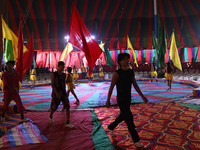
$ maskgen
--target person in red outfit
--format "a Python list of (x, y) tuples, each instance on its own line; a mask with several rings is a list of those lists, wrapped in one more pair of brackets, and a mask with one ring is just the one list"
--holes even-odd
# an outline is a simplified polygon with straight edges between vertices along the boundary
[(4, 115), (12, 99), (13, 100), (16, 102), (17, 108), (17, 112), (20, 113), (21, 113), (21, 120), (24, 121), (25, 121), (24, 116), (24, 111), (25, 109), (22, 103), (21, 99), (19, 95), (19, 84), (18, 73), (13, 69), (15, 62), (16, 61), (9, 61), (6, 63), (7, 71), (3, 73), (2, 77), (4, 88), (3, 90), (4, 96), (3, 100), (4, 102), (3, 108), (1, 110), (1, 121), (3, 122), (5, 121), (5, 117)]

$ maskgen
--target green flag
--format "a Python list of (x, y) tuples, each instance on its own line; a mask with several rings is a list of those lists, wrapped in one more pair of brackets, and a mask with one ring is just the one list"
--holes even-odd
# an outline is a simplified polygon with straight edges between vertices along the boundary
[(106, 44), (101, 41), (101, 44), (100, 42), (99, 47), (103, 50), (101, 51), (105, 52), (104, 45)]
[(158, 53), (158, 46), (156, 38), (154, 33), (153, 31), (152, 40), (153, 46), (156, 50)]
[(163, 31), (162, 35), (161, 44), (158, 56), (158, 61), (159, 67), (160, 67), (164, 66), (165, 62), (165, 54), (167, 47), (167, 40), (166, 39), (167, 37), (165, 27), (163, 22)]
[(114, 63), (111, 56), (110, 55), (108, 51), (108, 50), (105, 49), (106, 59), (106, 64), (111, 67), (112, 67), (112, 66)]
[(14, 59), (13, 45), (11, 40), (6, 39), (5, 50), (5, 62), (9, 61), (13, 61)]

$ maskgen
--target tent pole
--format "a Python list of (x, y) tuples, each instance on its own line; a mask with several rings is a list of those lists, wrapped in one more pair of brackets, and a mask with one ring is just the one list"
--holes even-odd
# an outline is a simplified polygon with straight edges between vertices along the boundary
[(154, 0), (154, 26), (155, 34), (156, 40), (158, 38), (157, 27), (157, 0)]
[[(158, 34), (157, 27), (158, 29), (157, 24), (157, 0), (154, 0), (154, 30), (157, 44), (158, 42)], [(158, 54), (156, 49), (155, 51), (155, 56), (156, 54), (155, 58), (157, 69), (158, 71)]]

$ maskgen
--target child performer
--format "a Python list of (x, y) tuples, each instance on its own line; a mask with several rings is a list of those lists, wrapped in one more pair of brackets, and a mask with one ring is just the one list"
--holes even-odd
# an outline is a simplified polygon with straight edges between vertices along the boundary
[(157, 77), (157, 73), (155, 64), (154, 61), (151, 67), (151, 82), (153, 82), (153, 77), (155, 77), (156, 81), (157, 82), (158, 82)]
[(32, 65), (30, 72), (30, 79), (32, 82), (31, 89), (34, 89), (36, 78), (36, 72), (33, 66)]
[(70, 107), (68, 97), (67, 95), (65, 82), (66, 78), (66, 74), (62, 72), (64, 71), (64, 66), (65, 65), (63, 61), (60, 61), (58, 62), (57, 71), (53, 72), (51, 77), (52, 95), (51, 107), (49, 119), (50, 123), (53, 123), (53, 114), (57, 109), (61, 101), (62, 101), (63, 105), (64, 105), (64, 109), (66, 109), (66, 124), (65, 126), (70, 128), (74, 128), (75, 127), (71, 124), (70, 123)]
[(92, 85), (92, 81), (94, 76), (93, 77), (93, 72), (89, 77), (89, 68), (87, 71), (87, 74), (89, 85)]
[(103, 66), (101, 65), (99, 69), (99, 76), (100, 80), (106, 81), (105, 80), (103, 70)]
[(86, 69), (84, 65), (84, 62), (81, 67), (82, 77), (82, 79), (85, 79), (86, 75)]
[(172, 68), (170, 62), (167, 62), (167, 65), (165, 71), (166, 69), (165, 77), (167, 81), (168, 89), (167, 90), (171, 91), (171, 81), (173, 80), (172, 71), (173, 73)]
[(7, 71), (3, 73), (2, 77), (3, 83), (3, 87), (4, 97), (3, 99), (4, 103), (3, 107), (1, 111), (1, 121), (4, 122), (5, 120), (5, 113), (8, 108), (9, 105), (12, 99), (13, 100), (16, 102), (17, 108), (17, 112), (21, 113), (21, 120), (24, 121), (22, 122), (27, 121), (24, 117), (24, 111), (25, 109), (22, 103), (21, 99), (19, 95), (19, 84), (18, 73), (13, 69), (15, 62), (16, 61), (9, 61), (6, 63)]
[(72, 72), (71, 74), (72, 68), (71, 67), (67, 67), (67, 71), (68, 73), (67, 78), (67, 82), (66, 80), (68, 88), (67, 94), (68, 98), (69, 96), (70, 91), (74, 96), (76, 98), (76, 102), (73, 104), (79, 104), (80, 101), (79, 100), (76, 95), (74, 91), (75, 87), (73, 79), (73, 77)]
[(79, 74), (78, 76), (78, 71), (75, 65), (74, 65), (73, 69), (73, 73), (74, 83), (77, 83), (78, 82)]
[(128, 127), (128, 129), (131, 135), (135, 146), (140, 148), (145, 146), (140, 142), (140, 140), (139, 136), (135, 128), (135, 126), (133, 122), (133, 116), (130, 109), (131, 101), (131, 87), (133, 83), (133, 85), (135, 89), (142, 98), (146, 104), (148, 102), (147, 98), (144, 96), (136, 82), (135, 77), (134, 71), (128, 68), (130, 56), (128, 53), (120, 53), (118, 56), (118, 60), (117, 60), (120, 67), (119, 69), (115, 71), (112, 78), (111, 83), (108, 94), (106, 105), (108, 108), (110, 105), (110, 99), (113, 89), (116, 84), (117, 88), (117, 102), (120, 109), (120, 114), (115, 120), (115, 121), (108, 126), (109, 131), (112, 137), (115, 138), (116, 136), (113, 131), (116, 126), (121, 122), (124, 120), (126, 123)]

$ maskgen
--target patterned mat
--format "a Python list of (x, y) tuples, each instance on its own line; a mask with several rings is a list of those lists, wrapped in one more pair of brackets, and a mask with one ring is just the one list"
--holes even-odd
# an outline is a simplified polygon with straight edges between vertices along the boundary
[[(78, 105), (74, 104), (75, 100), (74, 96), (70, 93), (69, 99), (71, 108), (77, 109), (88, 108), (92, 108), (96, 107), (105, 106), (108, 91), (110, 86), (110, 82), (96, 82), (92, 84), (94, 85), (90, 85), (87, 83), (81, 83), (77, 85), (76, 86), (75, 92), (80, 100), (80, 104)], [(173, 99), (186, 97), (192, 95), (193, 89), (190, 85), (186, 85), (177, 83), (172, 83), (172, 91), (167, 91), (167, 84), (163, 82), (155, 82), (151, 83), (148, 79), (147, 81), (137, 81), (141, 89), (144, 94), (148, 99), (151, 102), (156, 102), (172, 100)], [(20, 91), (20, 95), (23, 103), (26, 108), (26, 109), (38, 111), (48, 111), (50, 107), (51, 97), (51, 93), (52, 89), (51, 89), (50, 85), (46, 86), (36, 86), (34, 90), (29, 89), (31, 88), (26, 87), (21, 89)], [(143, 102), (141, 98), (136, 91), (132, 88), (132, 103), (141, 103)], [(117, 104), (116, 99), (116, 88), (114, 88), (113, 94), (111, 98), (111, 104), (113, 105)], [(1, 92), (0, 97), (0, 101), (3, 97), (3, 94)], [(59, 107), (61, 109), (62, 107), (62, 103)]]
[(8, 112), (6, 113), (5, 114), (5, 122), (0, 122), (0, 137), (2, 136), (9, 130), (15, 126), (21, 123), (21, 118), (19, 114), (12, 114)]
[(17, 146), (29, 144), (44, 143), (48, 141), (47, 138), (42, 135), (36, 125), (35, 125), (31, 122), (25, 122), (27, 123), (20, 124), (14, 127), (7, 132), (4, 136), (0, 138), (0, 148), (7, 148)]
[[(139, 104), (131, 105), (131, 110), (134, 116), (134, 121), (137, 130), (141, 139), (141, 141), (145, 146), (146, 149), (151, 150), (173, 150), (200, 149), (200, 122), (199, 118), (200, 116), (200, 112), (174, 103), (151, 103), (149, 104)], [(107, 108), (101, 107), (103, 108), (96, 108), (95, 111), (97, 115), (101, 122), (104, 129), (117, 149), (135, 149), (131, 138), (126, 125), (124, 121), (118, 125), (114, 131), (117, 136), (117, 141), (113, 141), (108, 131), (107, 126), (119, 115), (119, 111), (118, 107), (113, 107)]]

